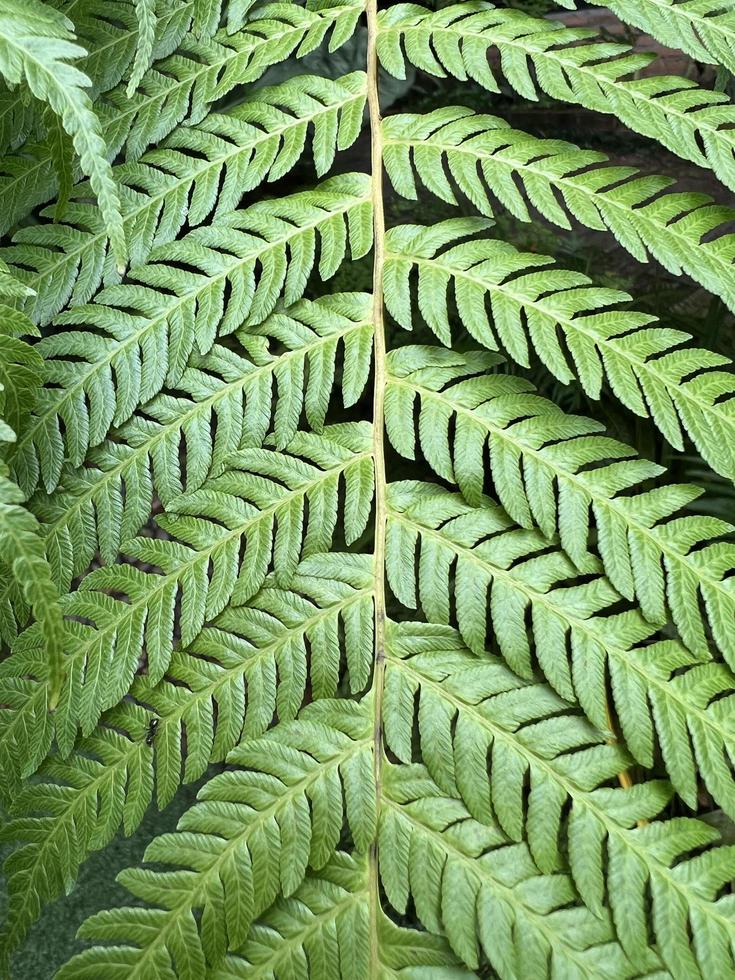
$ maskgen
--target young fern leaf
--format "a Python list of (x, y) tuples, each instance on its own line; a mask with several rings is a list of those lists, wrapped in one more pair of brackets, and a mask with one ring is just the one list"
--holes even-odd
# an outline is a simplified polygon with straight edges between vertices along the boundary
[[(15, 474), (26, 492), (31, 492), (41, 476), (48, 493), (58, 485), (64, 459), (81, 466), (89, 449), (102, 443), (112, 427), (125, 423), (140, 405), (180, 380), (192, 351), (209, 352), (217, 335), (231, 334), (244, 323), (259, 324), (272, 312), (281, 295), (288, 304), (300, 299), (317, 258), (316, 247), (319, 241), (318, 273), (327, 280), (334, 274), (349, 248), (355, 259), (371, 248), (370, 201), (366, 179), (360, 174), (347, 174), (324, 181), (318, 188), (229, 213), (214, 224), (190, 231), (183, 239), (152, 251), (149, 262), (131, 273), (127, 283), (107, 288), (97, 295), (95, 304), (71, 309), (58, 317), (57, 325), (84, 329), (59, 331), (43, 339), (38, 348), (45, 358), (47, 384), (36, 414), (17, 443), (14, 458)], [(86, 367), (79, 371), (80, 358)]]
[[(440, 478), (458, 485), (468, 503), (478, 505), (482, 500), (486, 468), (499, 503), (521, 527), (538, 527), (549, 540), (558, 532), (562, 548), (581, 570), (586, 566), (595, 520), (596, 542), (608, 579), (623, 596), (639, 602), (642, 614), (653, 624), (664, 625), (669, 610), (681, 637), (692, 652), (708, 658), (707, 626), (730, 666), (735, 670), (735, 650), (730, 623), (735, 622), (735, 597), (729, 577), (735, 567), (735, 546), (725, 539), (734, 527), (714, 517), (678, 514), (703, 492), (692, 485), (667, 485), (645, 490), (637, 488), (665, 472), (662, 467), (637, 457), (632, 448), (601, 434), (604, 426), (590, 419), (567, 415), (553, 403), (536, 395), (531, 384), (518, 376), (487, 372), (499, 358), (482, 352), (456, 353), (439, 348), (403, 347), (389, 354), (385, 426), (396, 451), (414, 460), (417, 433), (422, 454)], [(485, 466), (485, 446), (489, 449), (489, 466)], [(418, 400), (418, 417), (414, 426), (414, 409)]]
[[(335, 81), (304, 75), (278, 86), (265, 88), (226, 115), (211, 112), (200, 124), (176, 129), (160, 147), (145, 154), (138, 163), (132, 162), (113, 168), (121, 193), (124, 228), (130, 243), (130, 262), (132, 269), (147, 261), (153, 249), (173, 242), (186, 223), (191, 228), (225, 215), (237, 207), (245, 194), (266, 181), (283, 177), (300, 160), (309, 127), (313, 127), (314, 165), (319, 176), (328, 172), (337, 151), (352, 145), (360, 130), (365, 99), (365, 74), (357, 72)], [(64, 214), (64, 223), (38, 224), (19, 231), (4, 256), (36, 294), (26, 307), (36, 322), (45, 323), (67, 304), (74, 306), (90, 301), (102, 281), (109, 285), (119, 278), (107, 250), (108, 238), (96, 208), (82, 200), (87, 196), (83, 184)]]
[[(413, 3), (397, 3), (381, 13), (379, 54), (382, 66), (393, 76), (405, 79), (406, 61), (431, 74), (473, 80), (493, 92), (500, 91), (487, 57), (491, 47), (500, 52), (500, 72), (513, 89), (526, 99), (537, 100), (539, 90), (550, 97), (615, 116), (632, 130), (655, 140), (674, 153), (701, 166), (711, 168), (728, 187), (735, 189), (735, 139), (732, 128), (735, 110), (725, 94), (697, 87), (695, 83), (680, 76), (656, 76), (628, 79), (654, 60), (651, 54), (631, 53), (628, 46), (597, 39), (594, 31), (566, 26), (517, 11), (494, 7), (483, 0), (467, 0), (435, 12)], [(529, 69), (535, 68), (535, 81)]]
[[(392, 228), (386, 237), (386, 305), (402, 327), (412, 329), (413, 301), (410, 278), (414, 269), (418, 272), (418, 308), (432, 331), (445, 346), (452, 347), (447, 294), (452, 289), (462, 323), (474, 339), (493, 351), (501, 346), (516, 363), (528, 367), (531, 346), (546, 369), (564, 384), (578, 377), (588, 396), (598, 399), (605, 379), (620, 402), (637, 415), (651, 418), (673, 448), (682, 450), (686, 433), (709, 465), (721, 474), (735, 479), (735, 400), (735, 375), (717, 369), (730, 363), (726, 357), (707, 350), (682, 346), (691, 337), (682, 331), (659, 326), (654, 316), (619, 308), (632, 297), (622, 291), (595, 286), (585, 274), (552, 268), (552, 257), (521, 252), (504, 242), (482, 237), (462, 242), (488, 226), (485, 219), (463, 218), (444, 221), (432, 226), (409, 225)], [(485, 306), (488, 299), (492, 321)]]
[(449, 107), (424, 115), (395, 115), (383, 121), (386, 170), (396, 191), (409, 199), (417, 198), (416, 174), (425, 188), (449, 204), (456, 204), (455, 186), (484, 216), (493, 217), (493, 197), (519, 220), (531, 221), (526, 199), (547, 220), (564, 229), (571, 228), (569, 216), (593, 230), (612, 232), (618, 242), (642, 263), (651, 255), (675, 277), (685, 272), (735, 311), (734, 265), (735, 239), (725, 229), (735, 213), (702, 194), (678, 192), (663, 193), (674, 183), (670, 178), (643, 175), (630, 167), (606, 166), (607, 156), (559, 140), (541, 139), (513, 129), (501, 118), (477, 114), (463, 107)]

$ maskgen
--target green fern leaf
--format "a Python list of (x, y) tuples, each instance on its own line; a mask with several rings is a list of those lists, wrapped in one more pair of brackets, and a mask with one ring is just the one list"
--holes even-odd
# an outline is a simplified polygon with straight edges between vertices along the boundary
[[(319, 175), (330, 170), (336, 150), (350, 146), (359, 134), (365, 97), (365, 74), (354, 73), (334, 82), (312, 76), (299, 76), (285, 84), (259, 90), (255, 96), (226, 115), (211, 113), (198, 125), (177, 129), (160, 148), (146, 153), (139, 163), (128, 163), (113, 169), (121, 190), (124, 228), (130, 241), (130, 263), (133, 268), (146, 262), (154, 248), (173, 242), (185, 224), (194, 228), (211, 218), (215, 220), (237, 207), (243, 196), (264, 181), (280, 178), (299, 160), (309, 127), (313, 127), (314, 163)], [(76, 199), (65, 208), (64, 223), (37, 224), (16, 233), (15, 244), (2, 253), (36, 294), (26, 307), (36, 321), (44, 324), (65, 306), (87, 303), (103, 280), (107, 285), (120, 280), (107, 249), (107, 233), (95, 207)], [(88, 195), (83, 184), (75, 195), (82, 200)]]
[(89, 175), (118, 265), (125, 266), (126, 250), (118, 194), (107, 158), (107, 152), (98, 121), (89, 98), (84, 90), (90, 80), (69, 62), (82, 56), (84, 50), (74, 43), (71, 23), (63, 15), (37, 0), (25, 0), (22, 11), (13, 0), (3, 0), (0, 10), (0, 72), (12, 86), (24, 82), (34, 97), (48, 103), (52, 110), (61, 117), (64, 127), (72, 138), (83, 172)]
[[(43, 781), (18, 793), (8, 789), (14, 819), (2, 830), (5, 839), (23, 844), (22, 851), (9, 856), (5, 869), (10, 885), (10, 918), (5, 939), (10, 949), (16, 946), (44, 903), (63, 893), (90, 852), (103, 848), (122, 826), (128, 835), (136, 830), (152, 798), (155, 778), (158, 805), (165, 807), (181, 784), (199, 778), (210, 763), (223, 761), (243, 735), (262, 736), (276, 712), (284, 719), (293, 718), (302, 702), (308, 677), (307, 650), (319, 649), (319, 658), (312, 661), (311, 691), (329, 696), (335, 694), (335, 668), (339, 670), (343, 630), (348, 682), (353, 692), (365, 688), (372, 655), (372, 602), (370, 565), (359, 557), (345, 554), (305, 559), (292, 581), (292, 591), (281, 590), (270, 576), (263, 588), (247, 605), (225, 611), (184, 651), (175, 651), (166, 678), (152, 685), (148, 674), (136, 679), (130, 700), (106, 713), (97, 727), (65, 761), (53, 756), (38, 771)], [(159, 722), (151, 747), (145, 743), (151, 716)], [(63, 790), (49, 785), (49, 778), (63, 785)], [(10, 721), (9, 713), (0, 713), (0, 720)], [(2, 771), (11, 771), (6, 760)]]
[[(641, 3), (634, 0), (610, 0), (603, 4), (601, 0), (591, 0), (596, 5), (609, 7), (621, 20), (650, 34), (669, 47), (686, 51), (694, 60), (712, 64), (721, 65), (735, 73), (735, 11), (727, 0), (685, 0), (681, 3), (670, 0), (645, 0)], [(559, 0), (561, 6), (573, 7), (573, 0)]]
[[(495, 355), (473, 352), (463, 355), (436, 348), (403, 347), (389, 354), (386, 399), (386, 427), (394, 447), (404, 456), (415, 459), (416, 429), (423, 455), (439, 477), (458, 485), (467, 501), (476, 506), (482, 499), (486, 468), (492, 479), (495, 493), (508, 514), (523, 527), (539, 527), (548, 539), (558, 533), (564, 550), (580, 568), (584, 568), (591, 543), (591, 514), (596, 524), (596, 543), (608, 578), (624, 597), (638, 600), (642, 613), (652, 624), (665, 624), (669, 610), (684, 642), (695, 653), (708, 657), (707, 619), (714, 638), (731, 666), (735, 668), (731, 623), (735, 622), (735, 598), (729, 578), (735, 565), (735, 547), (723, 538), (733, 530), (732, 526), (711, 516), (674, 516), (703, 492), (689, 485), (667, 485), (645, 491), (637, 488), (664, 472), (661, 467), (636, 457), (632, 448), (600, 434), (603, 426), (589, 419), (567, 415), (553, 403), (537, 396), (529, 383), (518, 377), (484, 372), (497, 360)], [(489, 467), (485, 467), (485, 446), (489, 446)], [(414, 427), (414, 406), (418, 399), (419, 411)]]
[[(221, 30), (213, 38), (197, 40), (189, 34), (175, 54), (156, 63), (146, 73), (136, 94), (128, 100), (124, 82), (108, 93), (95, 106), (101, 121), (101, 134), (112, 156), (124, 150), (129, 159), (137, 159), (151, 144), (158, 144), (184, 120), (197, 124), (206, 116), (212, 103), (227, 96), (236, 86), (257, 80), (273, 64), (295, 51), (302, 57), (321, 45), (327, 35), (333, 51), (352, 35), (361, 9), (354, 4), (336, 5), (312, 12), (292, 3), (274, 3), (255, 8), (249, 15), (247, 29), (232, 36)], [(32, 150), (33, 162), (24, 155), (4, 157), (0, 179), (0, 234), (7, 232), (30, 208), (46, 202), (54, 195), (57, 185), (50, 153), (45, 143)]]
[[(165, 384), (176, 385), (194, 348), (206, 354), (217, 336), (232, 333), (244, 323), (258, 324), (271, 313), (281, 295), (288, 304), (299, 300), (316, 260), (316, 242), (320, 241), (319, 273), (329, 279), (342, 261), (349, 245), (353, 258), (363, 255), (371, 246), (370, 201), (366, 177), (356, 174), (332, 178), (315, 189), (273, 201), (264, 201), (221, 218), (216, 224), (194, 230), (177, 242), (153, 251), (149, 263), (130, 274), (133, 282), (103, 289), (93, 305), (71, 309), (58, 319), (59, 326), (80, 326), (88, 329), (58, 331), (41, 341), (36, 349), (44, 356), (47, 386), (35, 417), (18, 440), (14, 460), (15, 472), (26, 493), (34, 488), (40, 474), (49, 493), (58, 483), (64, 459), (81, 466), (89, 448), (100, 444), (113, 426), (127, 422), (138, 406), (154, 397)], [(174, 263), (187, 262), (187, 271)]]
[[(529, 366), (529, 343), (546, 368), (564, 384), (578, 377), (587, 395), (597, 399), (606, 378), (615, 396), (634, 414), (651, 418), (672, 446), (682, 450), (685, 431), (713, 470), (735, 478), (735, 458), (731, 452), (735, 402), (729, 397), (735, 390), (735, 375), (717, 369), (730, 363), (724, 356), (702, 349), (682, 346), (690, 337), (682, 331), (656, 326), (653, 316), (618, 308), (631, 298), (622, 291), (598, 287), (584, 274), (549, 267), (554, 260), (536, 253), (521, 253), (509, 244), (485, 238), (461, 242), (486, 227), (485, 219), (451, 219), (429, 227), (409, 225), (392, 228), (386, 237), (387, 251), (385, 282), (387, 308), (403, 328), (412, 329), (411, 272), (418, 269), (418, 306), (429, 327), (446, 347), (452, 345), (447, 293), (452, 286), (461, 320), (474, 339), (494, 351), (500, 346), (521, 366)], [(490, 301), (493, 323), (487, 315), (486, 298)], [(564, 348), (557, 337), (557, 327), (564, 339)]]
[[(500, 91), (487, 59), (489, 48), (497, 48), (501, 56), (500, 68), (505, 79), (524, 99), (537, 100), (539, 90), (553, 98), (617, 117), (632, 130), (656, 140), (678, 156), (713, 170), (731, 189), (735, 188), (735, 139), (732, 134), (735, 110), (724, 94), (697, 87), (695, 83), (680, 76), (656, 76), (628, 79), (652, 62), (654, 55), (630, 53), (628, 46), (597, 39), (594, 30), (568, 28), (558, 22), (532, 17), (517, 10), (496, 8), (482, 0), (467, 0), (434, 12), (413, 3), (399, 3), (381, 12), (377, 47), (383, 67), (394, 76), (404, 79), (406, 59), (422, 70), (442, 78), (449, 74), (461, 80), (472, 79), (493, 92)], [(535, 81), (529, 69), (535, 68)]]
[[(605, 166), (606, 156), (559, 140), (540, 139), (513, 129), (499, 117), (477, 115), (467, 108), (451, 107), (423, 115), (396, 115), (384, 120), (385, 165), (396, 191), (412, 200), (418, 196), (413, 170), (427, 189), (452, 205), (458, 202), (445, 170), (445, 164), (457, 187), (482, 214), (493, 217), (492, 195), (519, 220), (531, 221), (526, 200), (550, 222), (569, 230), (569, 215), (592, 230), (607, 231), (640, 262), (652, 256), (676, 277), (685, 272), (735, 310), (733, 279), (734, 236), (722, 230), (733, 217), (732, 210), (717, 204), (705, 195), (679, 192), (661, 193), (674, 183), (670, 178), (641, 175), (634, 168)], [(514, 177), (520, 179), (525, 196), (516, 185)]]
[[(124, 824), (126, 834), (135, 831), (150, 802), (153, 788), (153, 756), (144, 739), (147, 712), (129, 702), (105, 716), (108, 725), (80, 742), (78, 752), (65, 761), (53, 756), (44, 762), (34, 783), (26, 785), (8, 801), (12, 814), (0, 830), (0, 839), (18, 844), (6, 859), (4, 869), (8, 884), (8, 914), (0, 939), (0, 956), (19, 946), (44, 905), (64, 894), (76, 879), (79, 868), (90, 852), (105, 847)], [(119, 730), (131, 731), (137, 737), (129, 740)]]
[[(634, 977), (638, 973), (619, 946), (612, 941), (611, 921), (593, 916), (585, 907), (574, 904), (574, 887), (566, 875), (540, 875), (525, 846), (511, 844), (496, 824), (474, 821), (460, 800), (442, 792), (422, 766), (388, 766), (379, 837), (381, 852), (393, 857), (381, 867), (382, 880), (391, 905), (400, 913), (406, 910), (408, 898), (412, 897), (420, 921), (433, 933), (445, 932), (454, 952), (468, 965), (477, 966), (481, 949), (497, 972), (504, 976)], [(644, 971), (655, 970), (659, 963), (649, 949)]]
[[(60, 489), (50, 498), (40, 492), (32, 501), (34, 512), (43, 522), (46, 546), (57, 583), (64, 589), (88, 567), (97, 552), (105, 563), (113, 563), (121, 548), (140, 531), (152, 513), (155, 495), (166, 505), (186, 491), (198, 491), (210, 475), (221, 470), (230, 455), (244, 445), (261, 446), (273, 422), (278, 443), (286, 446), (296, 434), (296, 424), (304, 408), (313, 430), (321, 431), (338, 371), (343, 405), (353, 406), (364, 389), (370, 368), (372, 335), (367, 295), (342, 293), (315, 301), (303, 301), (271, 315), (263, 324), (240, 335), (244, 346), (236, 350), (216, 345), (206, 356), (194, 358), (177, 384), (179, 396), (159, 395), (114, 433), (114, 438), (89, 454), (83, 469), (63, 469)], [(290, 407), (273, 415), (272, 395), (282, 389)], [(181, 465), (181, 450), (186, 451), (188, 462), (185, 473)]]
[[(610, 691), (629, 751), (642, 766), (651, 767), (656, 735), (671, 781), (688, 806), (696, 807), (696, 767), (713, 795), (729, 813), (735, 812), (735, 785), (724, 755), (733, 749), (733, 729), (728, 719), (728, 701), (735, 692), (735, 677), (721, 664), (704, 662), (673, 641), (649, 642), (656, 630), (633, 609), (615, 612), (620, 596), (599, 572), (597, 561), (590, 555), (583, 570), (588, 580), (568, 587), (565, 583), (580, 572), (561, 551), (549, 550), (549, 542), (538, 532), (518, 529), (498, 506), (470, 507), (459, 497), (430, 484), (394, 484), (389, 509), (386, 567), (391, 588), (404, 607), (417, 608), (416, 570), (418, 574), (418, 600), (430, 623), (447, 624), (453, 604), (464, 643), (479, 656), (485, 649), (489, 613), (499, 651), (517, 675), (529, 678), (536, 663), (559, 696), (578, 702), (598, 729), (608, 730), (606, 667), (610, 673)], [(526, 616), (530, 611), (532, 629), (527, 633)]]
[(138, 37), (134, 61), (126, 92), (128, 97), (132, 96), (143, 77), (153, 61), (156, 30), (157, 29), (156, 6), (155, 0), (135, 0), (136, 14), (138, 25)]
[[(65, 12), (73, 18), (76, 43), (85, 50), (75, 66), (86, 75), (91, 83), (88, 90), (91, 99), (116, 87), (123, 78), (134, 58), (139, 36), (139, 24), (132, 4), (119, 0), (87, 0), (82, 4), (76, 4)], [(24, 100), (17, 91), (0, 92), (0, 145), (5, 153), (26, 143), (23, 149), (24, 157), (29, 151), (29, 147), (43, 143), (48, 111), (40, 110), (37, 103)], [(171, 0), (160, 12), (154, 46), (154, 58), (163, 58), (171, 54), (182, 40), (191, 21), (192, 0)], [(7, 163), (11, 158), (3, 158), (3, 164)]]
[[(415, 702), (422, 757), (432, 778), (445, 794), (460, 796), (475, 821), (485, 822), (490, 812), (513, 842), (526, 840), (537, 867), (548, 875), (564, 868), (562, 850), (566, 844), (576, 888), (592, 912), (602, 917), (605, 898), (610, 902), (622, 945), (632, 962), (644, 971), (649, 955), (645, 924), (658, 937), (662, 958), (674, 974), (682, 963), (695, 976), (699, 951), (686, 943), (687, 919), (708, 923), (707, 930), (723, 948), (730, 948), (735, 924), (726, 900), (713, 901), (733, 873), (735, 850), (720, 847), (683, 862), (683, 855), (718, 839), (718, 834), (705, 824), (683, 819), (644, 825), (667, 805), (671, 790), (661, 782), (640, 783), (629, 789), (611, 789), (600, 786), (627, 767), (624, 751), (607, 743), (545, 685), (523, 682), (495, 658), (471, 655), (452, 628), (403, 623), (390, 626), (385, 695), (384, 722), (388, 745), (404, 764), (412, 762), (412, 729), (416, 719), (404, 707)], [(643, 897), (647, 881), (654, 897), (650, 912)], [(632, 903), (628, 884), (634, 877), (639, 884)], [(484, 763), (489, 753), (492, 781)], [(523, 788), (527, 778), (531, 788), (527, 796)]]
[[(338, 851), (326, 866), (317, 872), (309, 872), (293, 897), (278, 900), (269, 912), (253, 925), (250, 936), (237, 955), (228, 955), (214, 975), (220, 980), (242, 980), (247, 977), (266, 975), (282, 980), (289, 976), (315, 974), (327, 980), (340, 980), (345, 976), (368, 976), (371, 961), (370, 880), (365, 863)], [(460, 968), (457, 961), (441, 938), (422, 931), (398, 928), (381, 911), (377, 924), (377, 976), (382, 980), (416, 976), (418, 971), (437, 980), (469, 980), (470, 974)]]
[[(155, 839), (146, 851), (146, 860), (168, 865), (186, 865), (191, 860), (190, 870), (154, 872), (134, 869), (121, 873), (120, 881), (134, 894), (159, 908), (122, 908), (99, 914), (83, 926), (83, 935), (134, 941), (138, 947), (124, 947), (127, 975), (153, 976), (172, 969), (172, 960), (180, 977), (202, 977), (208, 960), (214, 967), (223, 961), (227, 952), (245, 943), (251, 922), (264, 912), (280, 892), (287, 898), (301, 886), (307, 866), (318, 869), (328, 865), (346, 822), (358, 852), (364, 852), (375, 835), (375, 804), (372, 780), (372, 732), (366, 707), (349, 702), (321, 702), (308, 707), (300, 718), (232, 751), (230, 762), (250, 768), (226, 772), (211, 779), (199, 793), (199, 801), (180, 821), (178, 832)], [(105, 949), (87, 952), (83, 963), (85, 970), (108, 962)], [(74, 974), (73, 962), (59, 973), (60, 978)], [(201, 910), (201, 931), (194, 917), (194, 910)]]
[[(368, 519), (373, 494), (372, 461), (365, 447), (370, 428), (349, 424), (328, 429), (320, 436), (300, 433), (289, 445), (292, 456), (265, 450), (243, 450), (231, 457), (228, 468), (203, 488), (180, 496), (168, 515), (157, 519), (167, 538), (140, 537), (128, 543), (129, 559), (160, 569), (161, 573), (145, 572), (133, 561), (94, 570), (82, 580), (79, 590), (63, 597), (61, 607), (67, 618), (57, 636), (66, 648), (65, 675), (55, 719), (57, 740), (63, 754), (70, 752), (78, 726), (89, 735), (104, 710), (113, 706), (128, 692), (144, 655), (149, 683), (157, 683), (168, 668), (173, 651), (175, 627), (184, 646), (194, 642), (205, 622), (213, 620), (228, 604), (242, 605), (260, 589), (272, 562), (276, 575), (287, 580), (295, 571), (300, 558), (329, 548), (337, 519), (340, 484), (344, 482), (344, 526), (348, 544), (360, 535)], [(40, 628), (33, 626), (16, 640), (12, 656), (0, 665), (0, 676), (12, 679), (35, 676), (41, 684), (48, 681)], [(28, 765), (18, 744), (13, 768), (23, 775)]]

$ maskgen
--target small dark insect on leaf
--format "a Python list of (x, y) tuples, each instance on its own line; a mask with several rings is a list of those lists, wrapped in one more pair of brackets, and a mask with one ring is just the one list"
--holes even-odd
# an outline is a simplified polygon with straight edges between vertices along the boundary
[(150, 720), (147, 730), (146, 737), (145, 741), (148, 746), (152, 746), (153, 742), (159, 723), (159, 719), (155, 717)]

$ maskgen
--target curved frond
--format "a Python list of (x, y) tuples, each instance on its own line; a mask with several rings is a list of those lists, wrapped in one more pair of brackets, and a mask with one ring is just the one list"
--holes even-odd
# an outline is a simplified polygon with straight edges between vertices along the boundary
[(418, 308), (430, 328), (445, 346), (452, 346), (447, 294), (451, 286), (462, 323), (474, 339), (493, 351), (501, 346), (516, 363), (529, 367), (531, 347), (549, 372), (565, 384), (577, 377), (590, 398), (598, 398), (605, 380), (617, 398), (634, 414), (651, 418), (670, 444), (681, 451), (686, 433), (713, 470), (735, 478), (735, 399), (735, 374), (718, 369), (730, 363), (728, 358), (704, 349), (682, 346), (691, 337), (682, 331), (659, 326), (655, 317), (620, 307), (631, 299), (626, 292), (597, 286), (584, 274), (551, 267), (554, 259), (535, 253), (523, 253), (506, 243), (484, 237), (462, 242), (487, 226), (486, 220), (469, 218), (444, 221), (432, 226), (404, 225), (388, 232), (385, 281), (387, 308), (402, 327), (411, 330), (413, 302), (410, 278), (414, 269), (418, 272)]
[(193, 351), (209, 352), (216, 337), (232, 333), (244, 324), (260, 324), (273, 310), (281, 296), (288, 305), (301, 297), (314, 265), (323, 279), (331, 278), (350, 248), (353, 257), (360, 257), (370, 248), (372, 235), (368, 179), (362, 174), (349, 174), (325, 180), (317, 189), (258, 203), (220, 218), (216, 223), (189, 232), (182, 240), (154, 250), (147, 264), (130, 273), (129, 282), (102, 290), (93, 304), (74, 308), (58, 317), (57, 326), (81, 328), (60, 330), (44, 338), (36, 347), (45, 359), (46, 386), (34, 417), (16, 444), (13, 466), (24, 491), (31, 492), (40, 475), (49, 493), (57, 486), (64, 459), (81, 466), (89, 448), (100, 444), (113, 426), (125, 423), (138, 407), (158, 394), (165, 384), (176, 386)]
[(681, 75), (633, 77), (654, 59), (652, 54), (632, 53), (627, 45), (600, 40), (593, 30), (566, 27), (559, 22), (530, 16), (520, 11), (495, 7), (483, 0), (466, 0), (435, 12), (413, 3), (398, 3), (381, 12), (378, 48), (382, 66), (393, 75), (404, 79), (406, 60), (428, 73), (444, 78), (448, 74), (462, 80), (471, 78), (494, 93), (500, 91), (487, 57), (491, 47), (500, 53), (499, 71), (512, 88), (524, 98), (537, 101), (540, 90), (548, 96), (616, 117), (632, 130), (656, 140), (672, 152), (699, 165), (713, 169), (720, 180), (735, 190), (735, 108), (723, 93), (701, 88)]
[(447, 624), (454, 609), (463, 641), (478, 655), (485, 650), (489, 620), (498, 649), (515, 673), (528, 679), (537, 666), (560, 696), (579, 703), (598, 730), (609, 730), (608, 693), (616, 711), (627, 747), (641, 765), (651, 768), (657, 741), (674, 788), (691, 808), (697, 807), (697, 771), (714, 797), (729, 814), (735, 813), (735, 785), (728, 761), (735, 751), (732, 698), (735, 693), (735, 677), (722, 663), (704, 662), (673, 640), (651, 642), (656, 630), (634, 609), (617, 610), (621, 596), (599, 572), (597, 560), (590, 556), (584, 570), (586, 581), (572, 582), (580, 573), (563, 552), (554, 549), (540, 533), (516, 528), (501, 508), (487, 503), (473, 509), (458, 496), (430, 484), (393, 484), (389, 506), (386, 567), (391, 588), (404, 606), (415, 609), (418, 600), (430, 623)]
[[(666, 623), (669, 610), (684, 642), (695, 654), (709, 655), (705, 623), (731, 666), (735, 668), (733, 633), (735, 597), (731, 575), (735, 569), (735, 545), (723, 539), (734, 527), (714, 517), (678, 513), (703, 493), (698, 487), (678, 484), (638, 489), (664, 472), (662, 468), (638, 457), (632, 448), (601, 434), (605, 427), (590, 419), (568, 415), (553, 403), (535, 394), (532, 384), (517, 376), (486, 372), (498, 358), (478, 351), (461, 354), (437, 348), (403, 347), (389, 354), (386, 399), (386, 428), (396, 450), (408, 458), (415, 459), (416, 433), (424, 457), (440, 477), (458, 486), (469, 504), (480, 504), (485, 484), (485, 447), (489, 449), (487, 472), (498, 500), (521, 527), (538, 527), (549, 540), (558, 532), (563, 550), (583, 569), (593, 533), (607, 576), (622, 596), (637, 600), (645, 618), (659, 626)], [(418, 415), (414, 425), (414, 408), (418, 400)]]
[(450, 204), (456, 204), (455, 185), (482, 214), (492, 217), (494, 198), (520, 220), (531, 221), (527, 201), (550, 222), (569, 230), (569, 215), (588, 228), (612, 232), (617, 242), (642, 263), (652, 256), (672, 275), (679, 276), (684, 272), (735, 310), (735, 236), (727, 230), (735, 213), (702, 193), (667, 191), (674, 182), (668, 177), (641, 175), (635, 168), (608, 165), (606, 155), (559, 140), (541, 139), (513, 129), (499, 117), (479, 115), (464, 107), (450, 107), (422, 115), (395, 115), (384, 120), (385, 164), (393, 185), (401, 195), (413, 200), (418, 196), (414, 170), (424, 187)]
[[(225, 114), (211, 113), (198, 125), (178, 128), (161, 146), (145, 154), (140, 161), (120, 165), (113, 170), (121, 191), (123, 222), (130, 245), (130, 263), (133, 269), (146, 261), (153, 250), (173, 241), (185, 224), (191, 228), (222, 217), (239, 205), (244, 195), (264, 181), (279, 179), (294, 166), (302, 154), (308, 128), (313, 127), (312, 143), (315, 167), (320, 176), (330, 170), (336, 150), (352, 145), (360, 130), (365, 94), (364, 73), (354, 73), (336, 81), (310, 76), (299, 76), (279, 86), (261, 89), (248, 101)], [(64, 222), (34, 224), (16, 233), (13, 245), (1, 252), (22, 280), (34, 289), (36, 295), (26, 306), (36, 322), (45, 323), (65, 306), (87, 303), (103, 281), (108, 285), (120, 280), (109, 253), (107, 234), (96, 207), (84, 201), (88, 194), (82, 184), (64, 210)], [(43, 213), (51, 218), (53, 208)]]

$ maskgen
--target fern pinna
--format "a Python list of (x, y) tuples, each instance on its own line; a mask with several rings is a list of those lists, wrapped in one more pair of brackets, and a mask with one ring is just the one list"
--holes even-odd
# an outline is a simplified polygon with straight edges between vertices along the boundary
[[(0, 0), (0, 219), (8, 236), (0, 264), (0, 778), (7, 896), (0, 974), (13, 976), (13, 957), (47, 904), (70, 892), (86, 859), (198, 781), (197, 801), (120, 876), (130, 904), (97, 912), (79, 929), (85, 944), (55, 975), (70, 978), (520, 978), (735, 977), (732, 822), (735, 818), (735, 530), (687, 478), (687, 457), (704, 482), (735, 480), (735, 377), (728, 360), (620, 289), (522, 242), (522, 223), (594, 232), (735, 311), (733, 212), (721, 203), (735, 186), (735, 109), (722, 89), (734, 67), (735, 4), (609, 0), (618, 19), (704, 64), (702, 81), (658, 73), (654, 57), (565, 20), (472, 0), (456, 3), (223, 0)], [(575, 144), (523, 132), (502, 115), (514, 98), (571, 103), (711, 172), (724, 186), (718, 201)], [(445, 79), (423, 113), (408, 88), (414, 79)], [(632, 419), (627, 440), (600, 419)], [(469, 107), (445, 94), (466, 90)]]

